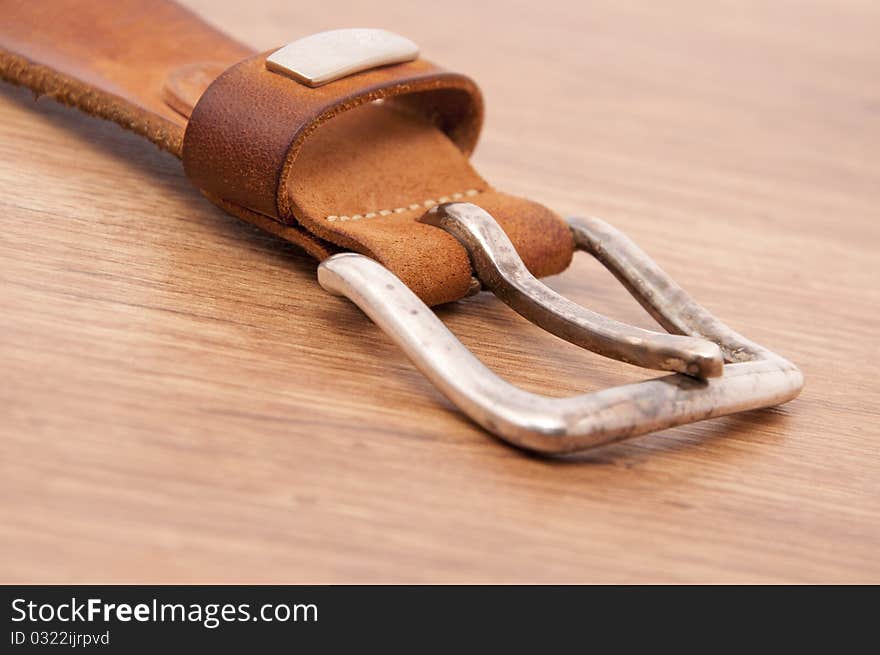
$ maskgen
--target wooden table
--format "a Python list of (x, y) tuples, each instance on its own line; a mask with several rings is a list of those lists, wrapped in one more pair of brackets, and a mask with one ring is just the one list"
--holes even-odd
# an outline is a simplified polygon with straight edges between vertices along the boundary
[[(310, 32), (341, 26), (383, 26), (414, 38), (429, 57), (478, 78), (488, 99), (488, 120), (475, 163), (497, 187), (533, 197), (566, 214), (598, 214), (624, 230), (713, 312), (743, 333), (800, 364), (808, 382), (802, 397), (785, 407), (697, 424), (564, 460), (534, 458), (501, 444), (460, 416), (352, 304), (324, 293), (315, 282), (315, 264), (293, 248), (231, 218), (200, 199), (174, 159), (125, 131), (8, 86), (0, 88), (0, 412), (0, 582), (753, 582), (880, 581), (880, 394), (877, 390), (880, 217), (879, 5), (875, 2), (751, 3), (486, 2), (384, 3), (198, 2), (191, 6), (254, 46), (268, 47)], [(529, 390), (562, 396), (641, 378), (645, 372), (586, 353), (538, 331), (486, 293), (438, 313), (491, 368)], [(584, 255), (551, 286), (596, 310), (649, 328), (652, 321), (599, 266)]]

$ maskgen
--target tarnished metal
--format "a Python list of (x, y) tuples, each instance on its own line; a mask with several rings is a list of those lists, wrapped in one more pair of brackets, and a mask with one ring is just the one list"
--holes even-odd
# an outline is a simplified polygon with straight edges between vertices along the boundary
[(647, 368), (684, 373), (701, 378), (718, 377), (723, 373), (723, 355), (718, 345), (706, 339), (648, 331), (616, 321), (582, 307), (557, 293), (535, 278), (524, 265), (512, 243), (498, 223), (483, 209), (471, 203), (454, 203), (435, 207), (422, 217), (420, 221), (446, 229), (463, 244), (471, 257), (471, 263), (481, 283), (520, 314), (542, 328), (574, 344), (612, 358)]
[[(352, 252), (333, 256), (318, 266), (318, 282), (329, 292), (348, 297), (399, 345), (423, 373), (466, 415), (494, 434), (519, 447), (545, 453), (572, 452), (687, 423), (786, 402), (798, 394), (804, 381), (799, 370), (786, 360), (737, 334), (698, 305), (631, 241), (614, 228), (596, 219), (572, 219), (570, 223), (578, 247), (594, 254), (667, 329), (695, 340), (671, 344), (685, 353), (707, 355), (703, 340), (715, 342), (727, 360), (719, 376), (703, 379), (681, 373), (568, 398), (547, 397), (521, 390), (500, 378), (482, 364), (396, 276), (375, 261)], [(532, 283), (521, 275), (522, 261), (487, 254), (498, 244), (484, 243), (479, 234), (495, 236), (480, 229), (481, 222), (495, 222), (489, 215), (458, 203), (440, 207), (430, 221), (441, 225), (443, 217), (467, 215), (478, 219), (459, 221), (456, 231), (470, 253), (482, 285), (511, 294), (524, 315), (537, 310), (540, 321), (569, 340), (581, 339), (593, 348), (596, 334), (602, 334), (601, 352), (614, 352), (626, 338), (609, 331), (610, 319), (580, 312), (543, 293), (540, 301), (530, 303), (514, 298), (534, 290)], [(660, 335), (648, 333), (648, 340), (634, 346), (639, 359), (654, 364)], [(557, 320), (583, 333), (572, 339), (570, 331), (558, 328)]]

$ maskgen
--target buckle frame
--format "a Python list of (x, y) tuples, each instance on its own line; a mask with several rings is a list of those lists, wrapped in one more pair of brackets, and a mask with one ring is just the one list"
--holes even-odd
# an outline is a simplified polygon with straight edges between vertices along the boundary
[(732, 330), (696, 302), (624, 234), (597, 218), (572, 218), (569, 222), (577, 249), (588, 252), (598, 259), (670, 334), (656, 333), (622, 324), (578, 306), (550, 289), (530, 274), (500, 226), (486, 211), (470, 203), (449, 203), (435, 207), (419, 220), (447, 230), (466, 247), (480, 283), (529, 320), (566, 340), (599, 353), (648, 368), (672, 370), (675, 374), (566, 398), (549, 397), (522, 390), (499, 377), (478, 360), (413, 292), (380, 263), (357, 253), (343, 253), (330, 257), (318, 266), (318, 282), (328, 292), (349, 298), (398, 344), (425, 376), (461, 411), (492, 434), (520, 448), (550, 455), (579, 451), (663, 429), (738, 412), (780, 404), (795, 398), (803, 387), (803, 374), (790, 362)]

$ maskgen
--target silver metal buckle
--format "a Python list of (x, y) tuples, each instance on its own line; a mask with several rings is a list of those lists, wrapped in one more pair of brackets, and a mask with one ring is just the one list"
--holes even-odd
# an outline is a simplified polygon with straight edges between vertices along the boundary
[(526, 318), (559, 337), (600, 354), (651, 369), (668, 370), (677, 374), (567, 398), (548, 397), (524, 391), (506, 382), (482, 364), (396, 276), (373, 259), (354, 253), (337, 254), (318, 267), (318, 281), (326, 291), (349, 298), (398, 344), (421, 371), (459, 409), (489, 432), (519, 447), (543, 453), (564, 453), (587, 449), (674, 426), (783, 403), (796, 397), (804, 384), (802, 374), (793, 364), (733, 331), (700, 306), (625, 235), (601, 220), (574, 218), (569, 221), (577, 249), (589, 252), (611, 271), (668, 333), (657, 333), (622, 324), (577, 305), (553, 291), (529, 273), (504, 231), (486, 211), (470, 203), (451, 203), (435, 207), (419, 220), (449, 231), (466, 247), (479, 282)]

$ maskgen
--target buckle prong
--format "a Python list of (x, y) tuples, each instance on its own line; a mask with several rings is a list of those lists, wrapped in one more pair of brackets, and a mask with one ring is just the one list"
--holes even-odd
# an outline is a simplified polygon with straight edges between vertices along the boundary
[(471, 203), (456, 203), (437, 206), (423, 216), (419, 221), (442, 228), (457, 238), (469, 253), (472, 265), (480, 282), (518, 313), (545, 330), (581, 347), (611, 358), (646, 368), (683, 373), (699, 378), (720, 377), (723, 372), (723, 355), (718, 345), (703, 338), (645, 330), (619, 322), (587, 309), (565, 298), (534, 277), (524, 265), (512, 243), (498, 223), (483, 209)]
[[(527, 270), (501, 229), (488, 213), (472, 204), (454, 203), (440, 206), (421, 219), (450, 231), (467, 248), (481, 283), (522, 314), (560, 337), (606, 355), (644, 366), (686, 371), (680, 373), (568, 398), (545, 397), (514, 387), (487, 369), (395, 275), (370, 258), (352, 252), (335, 255), (318, 266), (318, 281), (326, 291), (348, 297), (399, 345), (422, 372), (466, 415), (494, 434), (519, 447), (545, 453), (572, 452), (687, 423), (786, 402), (798, 395), (803, 383), (802, 373), (790, 362), (739, 335), (702, 308), (622, 233), (598, 219), (569, 220), (577, 248), (591, 253), (612, 272), (671, 335), (659, 334), (624, 325), (573, 304), (535, 279)], [(721, 366), (721, 352), (729, 364)]]

